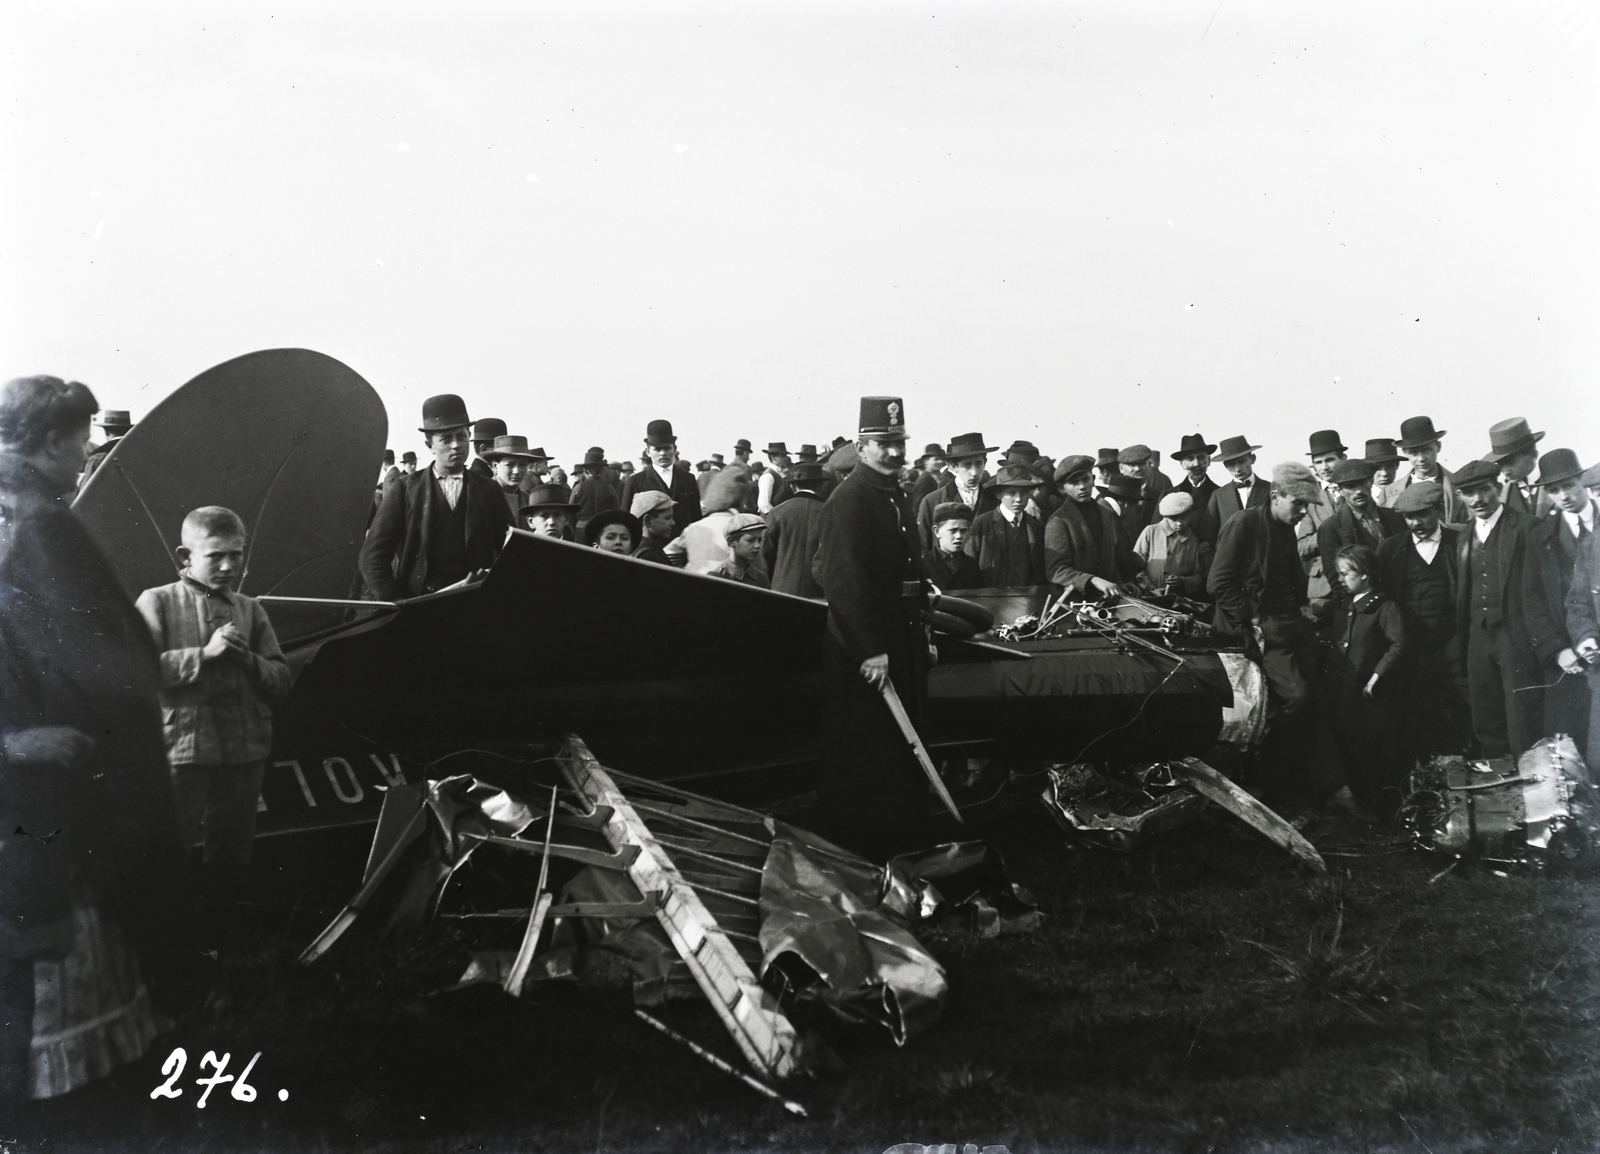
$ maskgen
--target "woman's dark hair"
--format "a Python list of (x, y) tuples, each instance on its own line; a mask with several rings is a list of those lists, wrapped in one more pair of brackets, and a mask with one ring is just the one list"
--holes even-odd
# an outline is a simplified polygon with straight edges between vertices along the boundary
[(1347, 561), (1357, 569), (1367, 580), (1374, 591), (1381, 591), (1381, 582), (1378, 559), (1374, 551), (1368, 545), (1352, 544), (1341, 547), (1336, 556), (1336, 561)]
[(10, 450), (26, 454), (35, 452), (44, 445), (50, 433), (70, 432), (87, 425), (100, 406), (88, 387), (78, 382), (67, 382), (53, 376), (33, 376), (11, 379), (0, 392), (0, 444)]
[(598, 514), (587, 522), (584, 529), (584, 543), (592, 547), (596, 545), (602, 532), (609, 526), (620, 524), (630, 532), (632, 544), (636, 547), (640, 544), (642, 531), (640, 521), (625, 511), (619, 509), (606, 511)]

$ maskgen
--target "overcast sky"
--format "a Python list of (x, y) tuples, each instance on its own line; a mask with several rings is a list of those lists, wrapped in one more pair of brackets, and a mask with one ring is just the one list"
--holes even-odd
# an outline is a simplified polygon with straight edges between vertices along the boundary
[(1423, 412), (1448, 431), (1444, 457), (1455, 467), (1486, 450), (1489, 424), (1519, 414), (1591, 463), (1600, 457), (1600, 229), (1595, 67), (1600, 35), (1594, 3), (1051, 3), (543, 4), (16, 3), (2, 16), (5, 177), (0, 186), (0, 374), (47, 372), (85, 380), (107, 406), (143, 412), (205, 367), (258, 348), (304, 345), (341, 359), (370, 380), (389, 406), (392, 447), (414, 448), (421, 399), (449, 390), (570, 462), (590, 444), (635, 457), (648, 419), (670, 417), (691, 460), (740, 438), (817, 442), (854, 431), (858, 395), (901, 393), (917, 445), (977, 429), (995, 446), (1025, 436), (1053, 455), (1145, 441), (1170, 452), (1184, 432), (1252, 437), (1268, 461), (1303, 456), (1310, 430), (1336, 426), (1352, 448)]

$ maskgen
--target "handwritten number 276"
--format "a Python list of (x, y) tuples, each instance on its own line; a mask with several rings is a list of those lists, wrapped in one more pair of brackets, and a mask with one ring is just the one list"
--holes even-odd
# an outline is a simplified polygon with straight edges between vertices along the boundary
[[(258, 1091), (246, 1081), (262, 1052), (257, 1052), (237, 1077), (223, 1073), (230, 1060), (232, 1053), (225, 1053), (219, 1060), (214, 1051), (207, 1051), (200, 1061), (202, 1074), (208, 1065), (214, 1070), (212, 1076), (196, 1078), (196, 1084), (206, 1087), (196, 1104), (198, 1108), (204, 1108), (212, 1090), (221, 1083), (234, 1082), (229, 1095), (235, 1100), (249, 1103), (256, 1100)], [(186, 1066), (188, 1053), (179, 1046), (169, 1054), (161, 1068), (162, 1074), (167, 1076), (166, 1081), (151, 1092), (151, 1099), (180, 1097), (184, 1091), (176, 1085)]]

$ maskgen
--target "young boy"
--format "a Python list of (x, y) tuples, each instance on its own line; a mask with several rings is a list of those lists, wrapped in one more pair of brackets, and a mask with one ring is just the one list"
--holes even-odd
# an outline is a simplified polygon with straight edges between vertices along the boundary
[(1025, 510), (1038, 479), (1029, 469), (1010, 464), (1001, 466), (997, 478), (986, 487), (997, 496), (998, 507), (975, 516), (963, 547), (966, 554), (977, 561), (982, 585), (988, 587), (1026, 587), (1048, 583), (1045, 565), (1043, 525)]
[(180, 568), (180, 581), (143, 591), (136, 603), (160, 650), (164, 731), (181, 829), (191, 844), (203, 837), (204, 891), (212, 934), (224, 930), (238, 870), (249, 864), (264, 766), (272, 741), (270, 702), (286, 696), (292, 679), (267, 615), (255, 600), (232, 591), (242, 575), (247, 532), (239, 516), (224, 507), (210, 506), (191, 511), (184, 520), (176, 555)]
[(932, 518), (934, 547), (921, 555), (923, 575), (945, 593), (981, 587), (983, 583), (977, 561), (964, 552), (964, 544), (971, 527), (973, 515), (970, 507), (958, 500), (937, 505)]
[(746, 513), (735, 513), (729, 520), (725, 530), (726, 540), (732, 555), (730, 559), (710, 570), (709, 575), (770, 589), (770, 579), (754, 564), (760, 555), (762, 541), (766, 526), (764, 519), (758, 515)]

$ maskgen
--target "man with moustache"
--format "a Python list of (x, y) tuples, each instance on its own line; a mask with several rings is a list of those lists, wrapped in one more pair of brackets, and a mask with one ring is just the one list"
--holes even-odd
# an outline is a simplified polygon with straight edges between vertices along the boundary
[(1538, 519), (1528, 538), (1537, 563), (1538, 595), (1542, 598), (1546, 616), (1555, 628), (1535, 639), (1546, 689), (1544, 696), (1544, 737), (1563, 732), (1573, 737), (1580, 751), (1588, 746), (1588, 696), (1584, 663), (1577, 654), (1567, 628), (1565, 603), (1581, 556), (1596, 528), (1596, 506), (1582, 482), (1583, 469), (1574, 450), (1556, 449), (1544, 454), (1538, 462), (1541, 500), (1552, 508)]
[(1212, 493), (1200, 519), (1199, 534), (1202, 540), (1215, 544), (1226, 521), (1244, 509), (1267, 504), (1270, 499), (1270, 483), (1256, 476), (1253, 471), (1258, 447), (1243, 436), (1224, 438), (1220, 445), (1220, 457), (1231, 478), (1230, 482), (1221, 486)]
[(1443, 521), (1447, 524), (1465, 524), (1472, 516), (1457, 494), (1449, 473), (1443, 469), (1438, 460), (1442, 440), (1447, 431), (1436, 430), (1429, 416), (1417, 416), (1403, 421), (1396, 446), (1409, 462), (1408, 474), (1394, 483), (1402, 490), (1408, 486), (1430, 481), (1440, 486), (1442, 499), (1441, 508)]
[(990, 478), (986, 471), (987, 455), (997, 449), (985, 444), (982, 433), (963, 433), (951, 441), (945, 453), (952, 479), (924, 497), (916, 512), (916, 524), (922, 551), (933, 548), (933, 515), (939, 505), (958, 500), (973, 510), (974, 517), (997, 507), (998, 499), (994, 492), (986, 488)]
[(1455, 604), (1460, 527), (1443, 523), (1444, 490), (1438, 482), (1424, 481), (1402, 488), (1392, 510), (1403, 518), (1407, 531), (1387, 537), (1377, 548), (1384, 593), (1399, 607), (1408, 643), (1406, 663), (1398, 672), (1401, 713), (1409, 720), (1402, 737), (1414, 761), (1440, 753), (1464, 753), (1471, 731), (1456, 637), (1457, 619)]
[(1202, 434), (1193, 434), (1182, 437), (1179, 450), (1171, 454), (1184, 471), (1184, 477), (1170, 491), (1186, 493), (1192, 498), (1191, 510), (1186, 516), (1192, 528), (1197, 528), (1212, 496), (1220, 487), (1209, 475), (1211, 456), (1218, 451), (1218, 446), (1207, 444)]
[(625, 480), (619, 499), (619, 507), (631, 508), (635, 497), (642, 492), (657, 491), (667, 493), (674, 502), (674, 540), (689, 526), (701, 518), (701, 490), (693, 473), (678, 458), (677, 439), (669, 420), (659, 419), (648, 422), (645, 440), (648, 463)]
[[(1382, 541), (1405, 532), (1406, 526), (1402, 515), (1377, 505), (1373, 495), (1374, 466), (1366, 459), (1343, 460), (1335, 464), (1329, 476), (1339, 491), (1340, 503), (1332, 516), (1323, 522), (1318, 531), (1318, 541), (1324, 574), (1337, 574), (1336, 559), (1341, 548), (1350, 545), (1364, 545), (1376, 553)], [(1338, 581), (1332, 581), (1331, 598), (1335, 605), (1347, 603), (1349, 595)]]
[(881, 687), (892, 684), (914, 723), (920, 720), (926, 701), (930, 641), (922, 618), (927, 601), (916, 528), (908, 498), (897, 482), (905, 457), (906, 425), (901, 397), (876, 396), (861, 398), (857, 453), (859, 462), (823, 505), (820, 545), (814, 569), (829, 604), (823, 647), (825, 690), (822, 761), (818, 795), (829, 835), (844, 845), (878, 861), (927, 843), (926, 785), (918, 765), (882, 696)]

